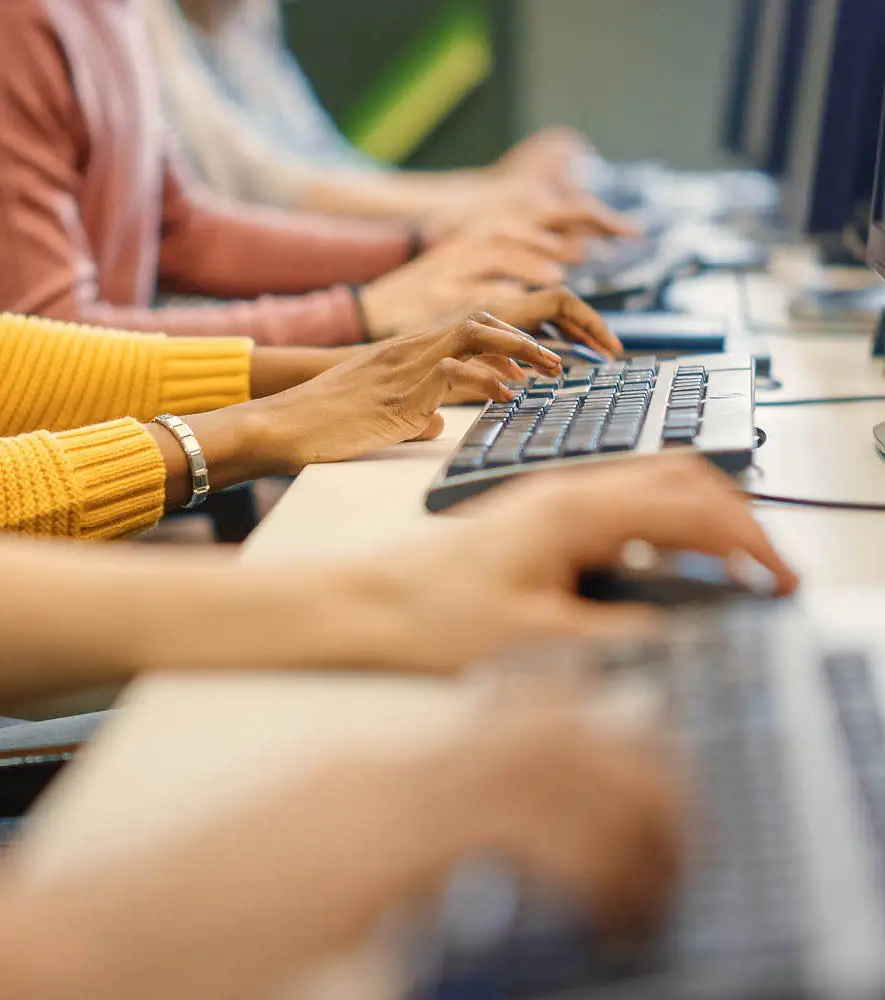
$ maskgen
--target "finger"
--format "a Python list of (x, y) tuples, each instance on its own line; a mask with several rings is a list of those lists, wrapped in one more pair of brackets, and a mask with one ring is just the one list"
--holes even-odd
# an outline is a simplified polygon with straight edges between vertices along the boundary
[(514, 222), (500, 226), (494, 226), (493, 231), (498, 237), (539, 255), (561, 263), (581, 263), (586, 256), (583, 238), (576, 239), (571, 235), (552, 231), (530, 222), (523, 223)]
[[(464, 364), (471, 371), (483, 372), (489, 377), (496, 381), (514, 381), (511, 368), (515, 369), (519, 374), (519, 380), (524, 381), (525, 375), (521, 369), (507, 359), (501, 359), (485, 355), (480, 358), (474, 358)], [(463, 382), (450, 390), (443, 401), (448, 405), (458, 405), (469, 403), (485, 402), (489, 397), (474, 387), (466, 386)]]
[(550, 321), (557, 323), (566, 338), (597, 349), (609, 357), (623, 355), (623, 347), (620, 341), (609, 329), (597, 312), (564, 287), (525, 293), (517, 302), (506, 304), (496, 310), (499, 318), (514, 326), (527, 329), (537, 329), (542, 323)]
[(623, 345), (598, 313), (586, 303), (567, 289), (563, 288), (554, 290), (550, 293), (555, 302), (556, 315), (554, 320), (568, 339), (600, 349), (609, 356), (621, 356), (624, 352)]
[(478, 364), (485, 365), (495, 371), (497, 375), (507, 381), (524, 382), (530, 377), (529, 372), (521, 367), (509, 358), (502, 357), (497, 355), (481, 355), (467, 363), (471, 365)]
[(493, 371), (484, 366), (472, 366), (452, 358), (445, 358), (420, 382), (416, 385), (414, 391), (416, 399), (421, 401), (421, 405), (430, 405), (437, 406), (454, 397), (466, 401), (485, 401), (490, 399), (499, 402), (509, 402), (514, 398), (514, 394)]
[(529, 250), (507, 237), (499, 237), (488, 243), (472, 264), (468, 257), (467, 266), (472, 273), (479, 277), (488, 278), (503, 278), (515, 280), (526, 286), (533, 287), (544, 287), (560, 284), (565, 280), (565, 272), (561, 265), (538, 253)]
[(442, 336), (431, 335), (427, 338), (428, 348), (420, 360), (429, 367), (448, 357), (463, 361), (482, 355), (494, 355), (519, 361), (532, 366), (544, 374), (559, 374), (562, 369), (561, 359), (556, 353), (545, 348), (525, 332), (495, 321), (487, 313), (475, 314), (448, 328)]
[(436, 410), (427, 425), (419, 434), (408, 440), (416, 442), (433, 440), (440, 436), (444, 429), (444, 417)]
[(627, 602), (602, 606), (596, 602), (567, 593), (554, 596), (533, 610), (533, 620), (540, 625), (539, 630), (551, 635), (603, 641), (650, 639), (656, 635), (664, 619), (663, 610), (651, 606)]
[(641, 230), (628, 218), (610, 208), (598, 199), (587, 197), (562, 206), (558, 206), (544, 213), (539, 222), (547, 228), (558, 231), (578, 230), (588, 235), (619, 236), (633, 237), (641, 235)]

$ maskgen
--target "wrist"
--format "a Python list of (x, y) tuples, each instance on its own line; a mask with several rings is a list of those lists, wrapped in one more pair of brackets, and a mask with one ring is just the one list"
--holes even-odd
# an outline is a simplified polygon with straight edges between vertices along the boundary
[[(302, 419), (302, 408), (299, 403), (298, 386), (284, 392), (245, 404), (240, 419), (240, 432), (242, 447), (246, 448), (260, 471), (260, 476), (295, 475), (310, 463), (309, 448), (310, 431), (306, 419)], [(285, 397), (285, 405), (281, 406), (281, 397)]]
[(383, 278), (363, 286), (359, 291), (360, 313), (367, 340), (376, 341), (391, 335), (392, 332), (389, 327), (389, 319), (390, 312), (385, 289), (385, 283)]

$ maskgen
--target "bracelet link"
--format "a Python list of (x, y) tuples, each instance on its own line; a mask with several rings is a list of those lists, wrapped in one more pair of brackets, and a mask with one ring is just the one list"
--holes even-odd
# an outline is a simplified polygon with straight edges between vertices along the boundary
[(155, 416), (152, 421), (162, 426), (174, 436), (181, 446), (190, 468), (192, 489), (189, 501), (182, 509), (191, 510), (203, 503), (210, 492), (210, 485), (208, 467), (204, 454), (197, 438), (190, 426), (179, 417), (168, 413)]

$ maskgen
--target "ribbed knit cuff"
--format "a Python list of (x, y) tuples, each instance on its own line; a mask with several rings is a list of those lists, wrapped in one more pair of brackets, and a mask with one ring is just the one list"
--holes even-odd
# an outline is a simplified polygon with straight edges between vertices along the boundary
[(354, 297), (346, 285), (337, 285), (329, 289), (295, 297), (268, 297), (259, 299), (256, 304), (262, 311), (262, 324), (256, 331), (256, 343), (271, 346), (320, 346), (324, 347), (345, 346), (362, 343), (362, 328)]
[(163, 345), (163, 354), (158, 413), (169, 412), (179, 415), (205, 412), (250, 400), (251, 356), (253, 342), (247, 338), (219, 338), (169, 338)]
[(159, 520), (164, 511), (166, 470), (159, 447), (144, 427), (133, 419), (125, 419), (47, 436), (60, 450), (65, 474), (77, 506), (72, 535), (85, 540), (119, 538), (146, 530)]

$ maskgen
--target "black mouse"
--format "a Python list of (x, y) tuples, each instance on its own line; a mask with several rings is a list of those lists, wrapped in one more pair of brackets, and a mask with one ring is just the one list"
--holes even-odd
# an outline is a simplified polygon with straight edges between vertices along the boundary
[(711, 560), (690, 560), (686, 557), (658, 569), (643, 571), (622, 569), (588, 572), (581, 575), (578, 587), (579, 596), (602, 602), (626, 602), (650, 604), (661, 607), (710, 606), (730, 601), (758, 598), (759, 594), (728, 576), (723, 567), (718, 569)]

